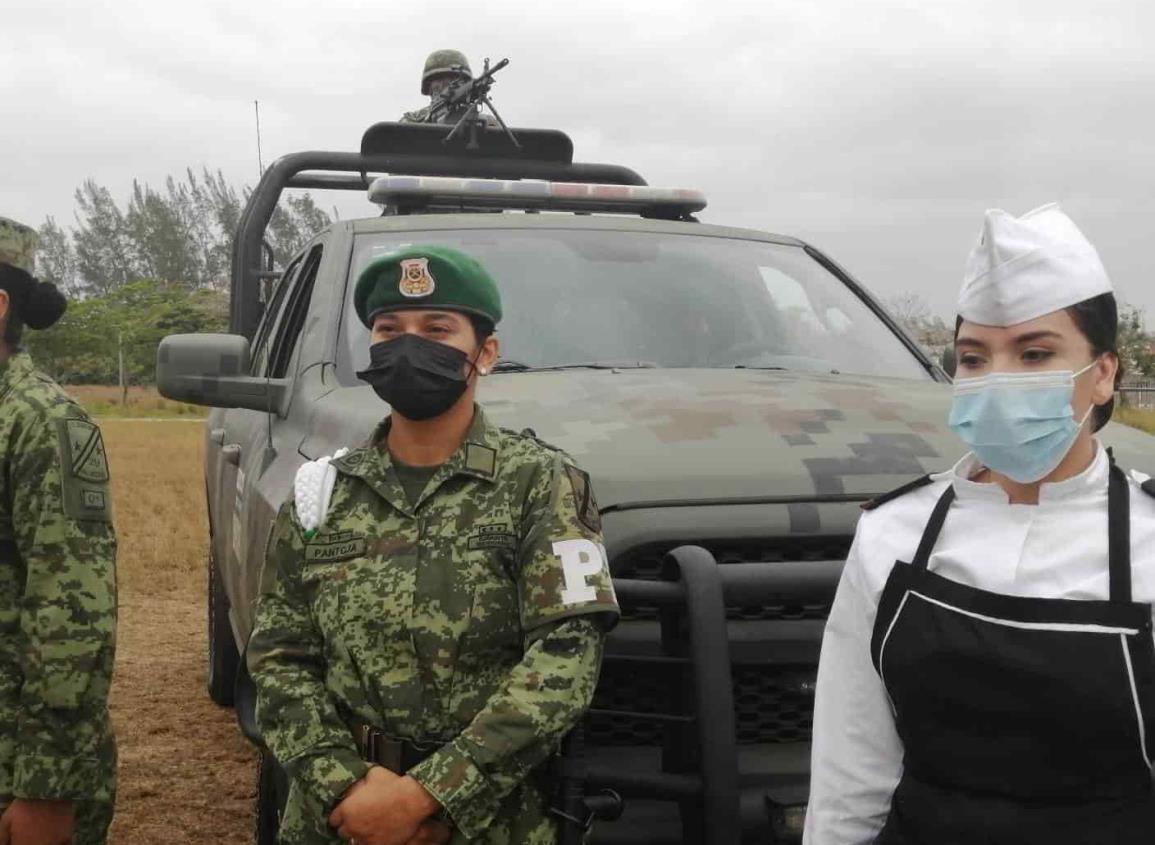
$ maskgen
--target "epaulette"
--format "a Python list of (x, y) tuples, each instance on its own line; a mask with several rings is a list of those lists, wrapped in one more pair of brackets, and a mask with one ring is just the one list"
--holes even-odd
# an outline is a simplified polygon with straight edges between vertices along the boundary
[(869, 511), (877, 508), (886, 503), (932, 483), (931, 475), (925, 475), (861, 504), (861, 509)]

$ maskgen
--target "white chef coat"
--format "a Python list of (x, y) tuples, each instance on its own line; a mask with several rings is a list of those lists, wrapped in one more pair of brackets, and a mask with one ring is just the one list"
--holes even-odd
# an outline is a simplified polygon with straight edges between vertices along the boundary
[[(1063, 481), (1041, 485), (1038, 505), (1012, 504), (998, 484), (969, 481), (982, 467), (969, 453), (952, 470), (933, 476), (933, 482), (862, 514), (822, 640), (814, 716), (811, 786), (803, 845), (866, 845), (874, 840), (886, 821), (894, 791), (902, 772), (903, 750), (885, 688), (871, 662), (870, 646), (880, 596), (896, 561), (910, 562), (934, 507), (949, 483), (955, 485), (956, 497), (929, 562), (930, 571), (969, 586), (1007, 595), (1038, 598), (1107, 599), (1109, 593), (1107, 503), (1109, 461), (1101, 445), (1093, 462), (1082, 474)], [(1138, 488), (1145, 475), (1131, 475), (1132, 600), (1155, 603), (1155, 499)]]

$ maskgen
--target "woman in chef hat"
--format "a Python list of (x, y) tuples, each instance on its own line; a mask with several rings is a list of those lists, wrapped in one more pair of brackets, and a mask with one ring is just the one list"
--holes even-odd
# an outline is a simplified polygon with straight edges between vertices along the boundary
[(991, 210), (969, 262), (959, 301), (956, 346), (958, 364), (950, 426), (972, 450), (950, 471), (919, 480), (866, 505), (825, 632), (818, 675), (810, 801), (804, 838), (808, 845), (973, 845), (1155, 842), (1155, 807), (1151, 773), (1155, 742), (1155, 664), (1151, 602), (1155, 594), (1155, 483), (1137, 472), (1128, 477), (1094, 434), (1110, 417), (1120, 365), (1116, 348), (1117, 309), (1110, 281), (1094, 248), (1058, 206), (1048, 205), (1019, 218)]

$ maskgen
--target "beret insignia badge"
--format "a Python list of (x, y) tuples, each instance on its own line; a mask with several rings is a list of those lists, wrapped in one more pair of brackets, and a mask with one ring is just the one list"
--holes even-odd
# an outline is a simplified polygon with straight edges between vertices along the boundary
[(400, 260), (400, 275), (399, 290), (402, 295), (409, 298), (419, 298), (427, 296), (433, 293), (436, 287), (436, 283), (428, 268), (428, 258), (414, 258)]

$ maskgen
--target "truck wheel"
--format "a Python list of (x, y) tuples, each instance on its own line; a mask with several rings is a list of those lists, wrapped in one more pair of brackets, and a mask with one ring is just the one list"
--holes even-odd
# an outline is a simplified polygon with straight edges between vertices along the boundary
[(267, 750), (261, 750), (258, 763), (258, 783), (256, 817), (255, 845), (277, 845), (280, 817), (286, 790), (283, 774)]
[(235, 682), (239, 663), (239, 655), (228, 618), (229, 601), (220, 578), (211, 541), (208, 557), (208, 592), (207, 599), (208, 621), (207, 687), (211, 701), (222, 706), (233, 706)]

